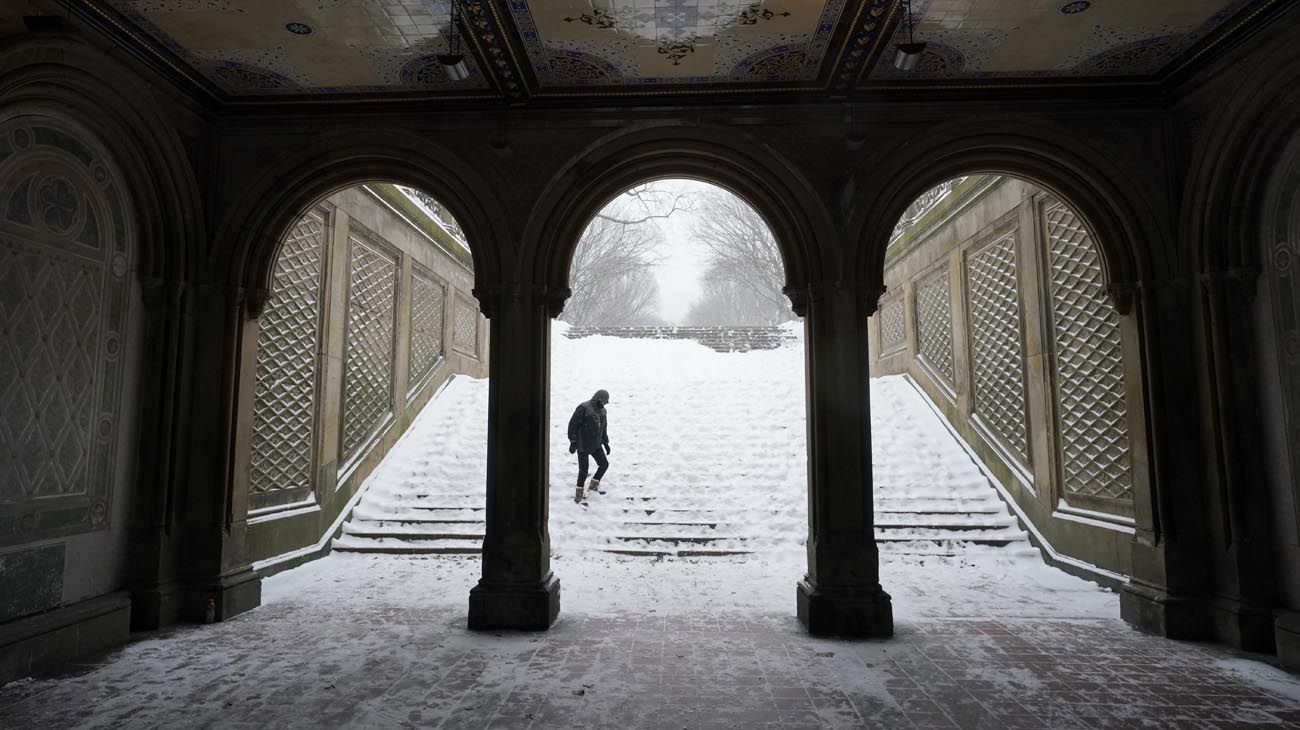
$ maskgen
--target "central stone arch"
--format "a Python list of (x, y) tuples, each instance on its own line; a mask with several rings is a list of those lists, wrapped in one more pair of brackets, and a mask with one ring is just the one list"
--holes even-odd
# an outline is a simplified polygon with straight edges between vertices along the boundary
[(537, 203), (525, 231), (525, 249), (536, 257), (521, 264), (531, 268), (520, 272), (521, 279), (537, 282), (562, 300), (568, 296), (568, 269), (584, 227), (608, 201), (637, 184), (671, 177), (687, 178), (717, 185), (737, 195), (761, 215), (773, 233), (785, 264), (787, 292), (803, 292), (811, 279), (821, 276), (824, 264), (836, 258), (827, 243), (836, 241), (835, 228), (810, 179), (772, 148), (733, 130), (676, 124), (645, 126), (608, 136), (590, 145), (553, 177)]

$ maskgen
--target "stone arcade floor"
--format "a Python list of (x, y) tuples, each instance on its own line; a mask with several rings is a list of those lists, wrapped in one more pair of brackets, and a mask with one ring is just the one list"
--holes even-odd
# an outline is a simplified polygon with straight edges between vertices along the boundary
[(0, 726), (7, 728), (231, 728), (432, 727), (455, 728), (1108, 728), (1300, 728), (1300, 678), (1216, 647), (1168, 641), (1136, 633), (1117, 619), (1117, 596), (1025, 558), (895, 559), (882, 566), (884, 584), (894, 594), (897, 636), (889, 641), (824, 640), (805, 636), (792, 613), (802, 555), (784, 553), (758, 559), (652, 560), (586, 555), (560, 557), (554, 566), (563, 583), (563, 614), (552, 630), (542, 634), (472, 634), (464, 629), (467, 591), (477, 576), (478, 558), (336, 555), (267, 580), (264, 606), (221, 625), (184, 627), (150, 636), (52, 678), (20, 681), (0, 688)]

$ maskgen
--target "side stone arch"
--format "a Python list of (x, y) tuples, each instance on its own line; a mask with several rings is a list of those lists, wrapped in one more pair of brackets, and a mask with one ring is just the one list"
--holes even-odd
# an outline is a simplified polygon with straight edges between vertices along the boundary
[(808, 281), (826, 276), (828, 263), (837, 260), (837, 231), (811, 180), (774, 150), (735, 131), (666, 123), (613, 134), (593, 143), (554, 176), (535, 206), (525, 231), (526, 250), (534, 253), (519, 275), (521, 280), (538, 282), (551, 296), (556, 313), (568, 295), (568, 270), (580, 237), (588, 223), (604, 205), (631, 186), (658, 179), (682, 177), (718, 185), (737, 195), (757, 211), (771, 229), (785, 263), (786, 291), (791, 294), (796, 312), (801, 312)]
[[(1300, 585), (1295, 578), (1300, 530), (1300, 498), (1294, 477), (1300, 470), (1300, 384), (1297, 380), (1297, 346), (1295, 272), (1300, 214), (1300, 62), (1293, 36), (1300, 8), (1293, 8), (1253, 48), (1241, 49), (1223, 63), (1234, 69), (1195, 92), (1180, 111), (1188, 164), (1179, 219), (1184, 254), (1198, 274), (1196, 322), (1204, 333), (1194, 362), (1205, 389), (1205, 508), (1207, 521), (1222, 528), (1211, 533), (1211, 547), (1232, 556), (1204, 579), (1205, 586), (1231, 607), (1227, 627), (1215, 626), (1216, 632), (1238, 647), (1277, 653), (1293, 665), (1300, 653)], [(1267, 539), (1240, 539), (1265, 534)]]
[(1206, 480), (1200, 465), (1186, 458), (1186, 446), (1200, 440), (1201, 396), (1196, 370), (1186, 367), (1199, 356), (1190, 345), (1197, 338), (1190, 314), (1197, 305), (1194, 265), (1176, 247), (1176, 207), (1169, 197), (1159, 158), (1148, 158), (1135, 143), (1083, 137), (1052, 125), (992, 120), (974, 133), (947, 124), (913, 135), (923, 141), (882, 156), (858, 175), (861, 202), (849, 215), (858, 248), (854, 266), (868, 281), (883, 286), (885, 256), (893, 226), (914, 199), (934, 184), (970, 173), (1000, 173), (1029, 180), (1066, 202), (1083, 218), (1099, 250), (1106, 291), (1120, 318), (1127, 370), (1134, 370), (1139, 387), (1129, 389), (1130, 432), (1145, 442), (1134, 442), (1132, 574), (1120, 600), (1123, 618), (1144, 628), (1172, 636), (1204, 636), (1206, 618), (1191, 602), (1179, 602), (1168, 586), (1195, 586), (1200, 579), (1189, 574), (1199, 549), (1187, 536), (1204, 533), (1206, 517), (1191, 498)]
[[(123, 355), (126, 372), (149, 373), (125, 398), (131, 406), (117, 426), (130, 445), (118, 455), (118, 464), (132, 469), (129, 550), (135, 557), (126, 569), (125, 584), (131, 588), (131, 626), (153, 628), (169, 620), (170, 586), (177, 580), (170, 566), (181, 549), (175, 537), (177, 522), (182, 519), (175, 508), (186, 478), (183, 465), (189, 431), (177, 425), (186, 422), (190, 407), (188, 372), (192, 351), (184, 330), (184, 319), (193, 299), (194, 266), (206, 245), (202, 199), (186, 147), (173, 119), (163, 115), (155, 98), (159, 91), (142, 82), (132, 71), (98, 49), (71, 34), (37, 34), (0, 43), (0, 113), (42, 116), (64, 120), (87, 131), (114, 164), (124, 195), (125, 218), (133, 221), (130, 236), (134, 250), (127, 264), (132, 285), (139, 285), (129, 337), (139, 345)], [(111, 559), (115, 551), (101, 546), (94, 551), (96, 558)], [(97, 570), (69, 557), (67, 564), (78, 570)], [(118, 579), (116, 570), (98, 570), (97, 575)]]
[[(1155, 275), (1160, 264), (1175, 265), (1162, 255), (1171, 239), (1164, 217), (1150, 213), (1163, 210), (1158, 198), (1134, 182), (1133, 170), (1119, 161), (1117, 150), (1086, 149), (1083, 142), (1063, 129), (1032, 130), (1022, 125), (990, 123), (1005, 128), (999, 131), (983, 126), (980, 132), (970, 133), (973, 123), (940, 127), (914, 135), (925, 143), (906, 146), (863, 167), (851, 189), (863, 191), (853, 197), (848, 217), (849, 240), (856, 246), (849, 268), (875, 288), (883, 287), (883, 265), (892, 230), (912, 202), (932, 187), (953, 178), (976, 173), (1004, 174), (1029, 180), (1068, 202), (1084, 219), (1101, 249), (1103, 269), (1111, 296), (1121, 313), (1128, 313), (1137, 282)], [(1096, 159), (1112, 160), (1110, 167), (1095, 164)]]
[(473, 257), (476, 280), (486, 286), (500, 279), (503, 243), (513, 236), (506, 226), (509, 219), (497, 207), (498, 191), (471, 166), (449, 150), (416, 135), (376, 131), (333, 135), (304, 142), (261, 169), (228, 210), (216, 238), (232, 242), (223, 260), (212, 262), (225, 272), (227, 282), (247, 292), (249, 312), (256, 314), (265, 302), (283, 234), (311, 204), (345, 187), (366, 182), (392, 182), (423, 190), (448, 208), (465, 234)]
[(152, 112), (151, 90), (136, 81), (134, 75), (111, 58), (71, 36), (53, 35), (15, 41), (0, 47), (0, 108), (19, 107), (36, 113), (44, 110), (68, 117), (95, 131), (95, 135), (111, 153), (122, 174), (125, 186), (130, 189), (139, 247), (136, 275), (145, 284), (188, 280), (204, 243), (203, 208), (197, 182), (180, 138), (171, 122)]
[(132, 465), (119, 429), (136, 381), (126, 371), (139, 346), (138, 290), (133, 280), (136, 234), (129, 193), (114, 161), (91, 132), (79, 124), (47, 110), (35, 111), (19, 106), (0, 110), (0, 414), (0, 505), (0, 547), (30, 540), (117, 528), (125, 495), (119, 494)]

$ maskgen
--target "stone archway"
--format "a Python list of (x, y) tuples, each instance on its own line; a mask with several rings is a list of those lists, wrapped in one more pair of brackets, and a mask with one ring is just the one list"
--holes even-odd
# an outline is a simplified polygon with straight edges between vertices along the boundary
[(186, 518), (172, 508), (182, 484), (186, 431), (178, 426), (188, 409), (188, 341), (181, 335), (190, 269), (204, 245), (202, 203), (185, 147), (172, 125), (147, 101), (153, 92), (139, 84), (129, 71), (94, 48), (63, 36), (44, 36), (9, 44), (0, 57), (0, 107), (13, 113), (67, 120), (79, 129), (94, 129), (93, 133), (67, 132), (68, 138), (95, 139), (117, 170), (110, 175), (124, 191), (119, 215), (132, 221), (129, 236), (133, 250), (129, 265), (133, 299), (131, 335), (148, 344), (128, 360), (128, 342), (120, 342), (124, 368), (156, 374), (139, 382), (120, 426), (136, 444), (135, 434), (147, 434), (133, 453), (121, 452), (117, 463), (131, 465), (136, 476), (129, 482), (135, 507), (129, 549), (140, 559), (132, 560), (122, 580), (132, 591), (128, 622), (132, 627), (151, 628), (174, 619), (180, 583), (168, 555), (178, 549), (167, 534)]
[(1261, 209), (1260, 272), (1258, 292), (1254, 302), (1255, 336), (1258, 377), (1255, 384), (1261, 444), (1256, 445), (1257, 456), (1262, 452), (1260, 476), (1267, 486), (1274, 558), (1277, 603), (1281, 606), (1274, 628), (1277, 653), (1292, 667), (1300, 663), (1300, 582), (1294, 572), (1285, 567), (1300, 564), (1300, 493), (1296, 476), (1300, 471), (1300, 323), (1300, 300), (1297, 296), (1296, 266), (1300, 261), (1300, 135), (1296, 135), (1280, 158), (1282, 162), (1269, 184)]
[(547, 524), (548, 461), (547, 434), (549, 325), (565, 301), (569, 262), (583, 227), (607, 200), (640, 180), (684, 176), (721, 185), (747, 201), (767, 220), (786, 258), (787, 292), (806, 323), (810, 507), (809, 568), (797, 591), (799, 616), (813, 634), (891, 636), (893, 629), (890, 597), (881, 589), (872, 526), (869, 397), (865, 380), (867, 349), (862, 326), (876, 299), (843, 272), (839, 231), (810, 178), (763, 143), (734, 132), (681, 124), (643, 127), (601, 138), (568, 162), (553, 178), (533, 208), (526, 228), (518, 281), (492, 292), (494, 388), (489, 423), (488, 531), (484, 544), (484, 578), (470, 594), (470, 628), (546, 628), (559, 612), (559, 584), (550, 569)]
[(1133, 574), (1123, 593), (1122, 612), (1128, 621), (1166, 633), (1200, 632), (1185, 604), (1167, 600), (1164, 587), (1169, 579), (1166, 563), (1171, 533), (1191, 529), (1204, 518), (1175, 495), (1198, 472), (1183, 456), (1186, 443), (1195, 440), (1195, 374), (1181, 367), (1191, 355), (1172, 351), (1193, 339), (1187, 312), (1194, 304), (1195, 289), (1190, 286), (1186, 260), (1175, 254), (1170, 216), (1162, 216), (1157, 190), (1141, 188), (1121, 152), (1095, 142), (1089, 148), (1063, 131), (1048, 127), (1030, 129), (1002, 120), (989, 122), (991, 129), (972, 134), (950, 126), (937, 127), (934, 143), (883, 157), (881, 164), (862, 174), (864, 202), (850, 215), (859, 248), (855, 266), (871, 282), (881, 282), (890, 227), (913, 197), (941, 179), (976, 172), (1002, 173), (1028, 179), (1068, 201), (1090, 228), (1100, 249), (1107, 292), (1122, 320), (1127, 368), (1136, 368), (1141, 392), (1129, 399), (1129, 410), (1140, 418), (1135, 432), (1146, 436), (1145, 449), (1135, 457)]

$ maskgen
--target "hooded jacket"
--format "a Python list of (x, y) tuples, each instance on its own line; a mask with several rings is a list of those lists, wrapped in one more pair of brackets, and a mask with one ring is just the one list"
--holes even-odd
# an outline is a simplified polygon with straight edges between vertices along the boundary
[(595, 453), (601, 450), (602, 445), (609, 443), (607, 432), (607, 416), (601, 396), (608, 400), (608, 394), (603, 391), (597, 391), (593, 398), (578, 405), (568, 425), (568, 437), (571, 444), (576, 444), (580, 453)]

